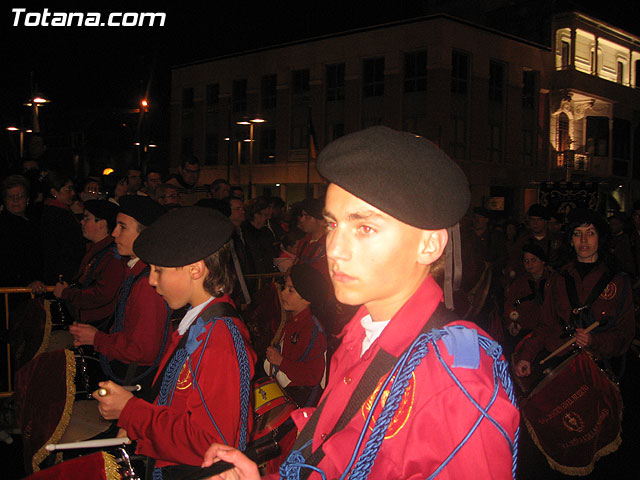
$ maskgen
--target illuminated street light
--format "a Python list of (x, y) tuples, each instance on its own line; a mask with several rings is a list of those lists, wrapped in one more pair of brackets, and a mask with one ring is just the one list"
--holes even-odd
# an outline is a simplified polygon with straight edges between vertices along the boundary
[(6, 130), (12, 132), (19, 132), (19, 157), (22, 159), (24, 156), (24, 134), (27, 133), (33, 133), (32, 129), (24, 129), (14, 126), (10, 126), (6, 128)]
[[(253, 197), (252, 196), (252, 171), (253, 159), (254, 127), (255, 124), (261, 124), (266, 122), (266, 120), (258, 116), (252, 118), (248, 118), (246, 117), (236, 122), (236, 124), (241, 125), (249, 125), (250, 129), (249, 146), (249, 181), (249, 198)], [(240, 148), (239, 151), (240, 154)]]

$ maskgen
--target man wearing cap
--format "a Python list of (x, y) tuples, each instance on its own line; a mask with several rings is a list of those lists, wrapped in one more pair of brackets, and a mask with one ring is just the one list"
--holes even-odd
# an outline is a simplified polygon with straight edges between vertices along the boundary
[(84, 204), (84, 211), (81, 223), (83, 236), (90, 242), (87, 246), (87, 251), (73, 280), (74, 284), (70, 286), (66, 281), (56, 284), (54, 291), (56, 297), (63, 300), (74, 314), (75, 320), (79, 322), (92, 324), (99, 328), (106, 327), (114, 312), (116, 296), (124, 278), (124, 263), (115, 246), (113, 237), (109, 233), (114, 229), (118, 207), (114, 204), (105, 200), (86, 200)]
[[(524, 231), (517, 241), (517, 247), (513, 251), (519, 253), (525, 244), (534, 244), (539, 246), (544, 252), (547, 257), (547, 263), (554, 268), (559, 268), (563, 264), (565, 259), (561, 258), (563, 245), (562, 238), (562, 234), (552, 234), (548, 228), (548, 221), (550, 217), (548, 209), (544, 206), (540, 204), (532, 204), (527, 212), (527, 217), (528, 229)], [(523, 274), (524, 271), (521, 260), (518, 255), (518, 258), (510, 258), (507, 270), (510, 279), (514, 278), (516, 274)]]
[(151, 267), (149, 282), (174, 310), (191, 306), (172, 335), (151, 390), (151, 403), (136, 397), (112, 382), (100, 383), (110, 393), (104, 397), (93, 394), (100, 402), (100, 411), (106, 419), (119, 419), (118, 425), (126, 431), (130, 439), (137, 441), (137, 452), (155, 459), (153, 478), (183, 478), (184, 471), (174, 464), (199, 465), (206, 447), (213, 441), (244, 449), (252, 427), (252, 415), (249, 411), (250, 401), (250, 382), (256, 357), (250, 346), (248, 330), (235, 310), (230, 295), (235, 280), (231, 252), (233, 247), (230, 241), (233, 226), (227, 218), (215, 210), (194, 206), (171, 211), (143, 232), (135, 242), (134, 249)]
[(133, 245), (140, 232), (150, 225), (165, 212), (164, 208), (147, 196), (125, 195), (121, 199), (115, 228), (113, 234), (118, 253), (124, 257), (128, 257), (125, 272), (125, 279), (118, 295), (114, 321), (109, 333), (98, 331), (94, 326), (83, 324), (76, 324), (70, 327), (70, 332), (74, 338), (74, 346), (90, 345), (109, 362), (101, 362), (109, 377), (123, 383), (150, 379), (160, 354), (169, 327), (167, 306), (163, 299), (148, 283), (149, 267), (134, 254)]
[[(511, 388), (507, 372), (494, 379), (494, 361), (500, 372), (507, 368), (497, 344), (487, 339), (491, 348), (479, 340), (487, 335), (470, 322), (458, 321), (441, 306), (443, 292), (430, 275), (431, 266), (442, 256), (448, 240), (447, 228), (455, 225), (467, 209), (470, 197), (467, 180), (458, 166), (428, 140), (379, 126), (339, 138), (323, 150), (318, 159), (317, 170), (330, 182), (323, 214), (328, 224), (327, 259), (336, 297), (342, 303), (362, 306), (343, 331), (343, 342), (332, 358), (329, 382), (317, 409), (297, 410), (291, 415), (301, 432), (291, 454), (279, 472), (292, 479), (298, 470), (303, 478), (320, 478), (318, 468), (330, 479), (350, 471), (353, 478), (425, 478), (437, 473), (439, 479), (485, 478), (500, 479), (513, 478), (515, 438), (520, 416), (502, 385)], [(234, 463), (237, 467), (229, 473), (246, 478), (258, 478), (257, 467), (238, 451), (214, 444), (205, 457), (204, 466), (217, 458)], [(421, 332), (430, 332), (417, 343), (416, 349), (408, 349)], [(406, 363), (396, 361), (407, 351)], [(470, 399), (482, 406), (482, 414)]]

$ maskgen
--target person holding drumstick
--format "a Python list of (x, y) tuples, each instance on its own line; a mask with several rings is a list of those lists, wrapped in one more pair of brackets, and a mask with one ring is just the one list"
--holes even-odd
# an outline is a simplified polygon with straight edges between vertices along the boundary
[[(507, 389), (511, 386), (500, 347), (490, 339), (491, 356), (479, 340), (488, 336), (473, 323), (461, 321), (442, 304), (443, 292), (431, 275), (432, 265), (442, 257), (449, 238), (447, 228), (455, 225), (468, 209), (470, 197), (467, 179), (461, 169), (431, 142), (416, 135), (379, 126), (344, 136), (325, 147), (318, 157), (317, 169), (329, 182), (323, 214), (327, 224), (326, 250), (329, 270), (337, 300), (348, 305), (362, 305), (342, 333), (342, 342), (332, 358), (328, 384), (317, 408), (296, 410), (291, 415), (301, 432), (279, 473), (286, 478), (338, 478), (344, 473), (355, 478), (425, 478), (435, 475), (444, 479), (484, 478), (501, 479), (514, 478), (514, 451), (519, 414)], [(207, 452), (202, 466), (209, 466), (216, 459), (233, 463), (236, 467), (222, 474), (222, 478), (259, 478), (257, 466), (236, 450), (216, 443)], [(505, 372), (498, 380), (493, 373), (494, 365)], [(483, 414), (476, 408), (482, 403)]]
[(281, 294), (283, 309), (289, 314), (286, 322), (275, 340), (275, 344), (266, 349), (265, 372), (275, 377), (278, 382), (300, 407), (315, 406), (324, 387), (325, 360), (327, 344), (324, 329), (312, 311), (312, 306), (326, 302), (329, 288), (322, 274), (309, 264), (297, 264), (292, 266), (286, 279), (284, 288)]
[[(607, 223), (597, 212), (580, 209), (571, 214), (567, 231), (576, 257), (551, 277), (543, 307), (542, 322), (534, 330), (534, 334), (524, 342), (519, 350), (515, 366), (515, 374), (524, 378), (532, 373), (533, 361), (543, 348), (552, 353), (565, 343), (570, 332), (573, 336), (575, 345), (586, 349), (604, 360), (624, 355), (629, 347), (635, 331), (634, 311), (629, 277), (625, 274), (617, 272), (608, 260), (606, 247), (609, 231)], [(557, 353), (564, 355), (568, 354), (568, 348)]]
[(199, 465), (209, 443), (216, 442), (244, 449), (251, 430), (253, 417), (250, 412), (250, 383), (257, 357), (250, 346), (248, 330), (237, 313), (230, 297), (235, 280), (231, 253), (233, 246), (230, 241), (233, 226), (227, 218), (213, 209), (194, 206), (174, 210), (166, 214), (140, 233), (133, 246), (136, 255), (152, 267), (148, 281), (174, 311), (188, 305), (189, 309), (172, 335), (159, 366), (159, 371), (149, 392), (144, 396), (152, 401), (134, 397), (132, 393), (112, 382), (103, 382), (99, 385), (108, 391), (104, 397), (97, 390), (93, 395), (100, 403), (99, 409), (104, 418), (117, 421), (130, 439), (137, 441), (137, 453), (151, 457), (146, 478), (183, 478), (185, 469), (176, 464)]

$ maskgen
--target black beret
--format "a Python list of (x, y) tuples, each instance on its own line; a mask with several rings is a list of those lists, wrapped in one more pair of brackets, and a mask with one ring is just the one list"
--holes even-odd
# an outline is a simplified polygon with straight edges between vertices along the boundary
[(467, 211), (470, 200), (468, 181), (459, 166), (429, 140), (410, 133), (397, 131), (381, 126), (376, 126), (340, 138), (326, 146), (319, 155), (317, 169), (324, 178), (400, 221), (421, 229), (440, 229), (455, 225)]
[(523, 253), (529, 253), (539, 258), (542, 262), (547, 262), (548, 259), (546, 254), (543, 249), (539, 245), (532, 243), (526, 243), (522, 248)]
[(206, 258), (222, 247), (230, 238), (234, 228), (229, 219), (218, 211), (210, 208), (195, 206), (190, 206), (173, 210), (162, 216), (148, 228), (142, 231), (134, 242), (133, 249), (136, 255), (146, 263), (166, 267), (178, 267), (187, 265)]
[(292, 266), (289, 273), (293, 286), (302, 298), (314, 305), (322, 304), (327, 301), (329, 292), (329, 285), (322, 273), (310, 265), (298, 263)]
[(322, 199), (311, 198), (307, 198), (302, 201), (301, 207), (307, 214), (317, 219), (322, 219), (324, 218), (323, 214), (324, 202)]
[(548, 221), (550, 217), (548, 209), (544, 206), (538, 203), (531, 205), (528, 210), (527, 215), (530, 217), (539, 217), (544, 219)]
[(108, 225), (114, 225), (118, 211), (118, 206), (113, 202), (106, 200), (91, 199), (84, 202), (84, 208), (92, 214), (98, 219), (102, 220), (105, 219)]
[(145, 226), (149, 226), (154, 222), (162, 215), (166, 213), (166, 209), (161, 205), (147, 196), (137, 195), (124, 195), (118, 200), (119, 204), (119, 212), (129, 216), (133, 218), (141, 224)]

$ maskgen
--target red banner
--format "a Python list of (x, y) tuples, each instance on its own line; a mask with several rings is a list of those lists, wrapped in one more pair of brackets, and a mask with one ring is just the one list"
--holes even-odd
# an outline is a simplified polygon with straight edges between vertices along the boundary
[(547, 459), (552, 468), (569, 475), (586, 475), (591, 472), (597, 459), (615, 451), (621, 443), (622, 400), (617, 386), (613, 384), (585, 352), (581, 351), (561, 364), (542, 381), (520, 405), (528, 429), (535, 443)]

